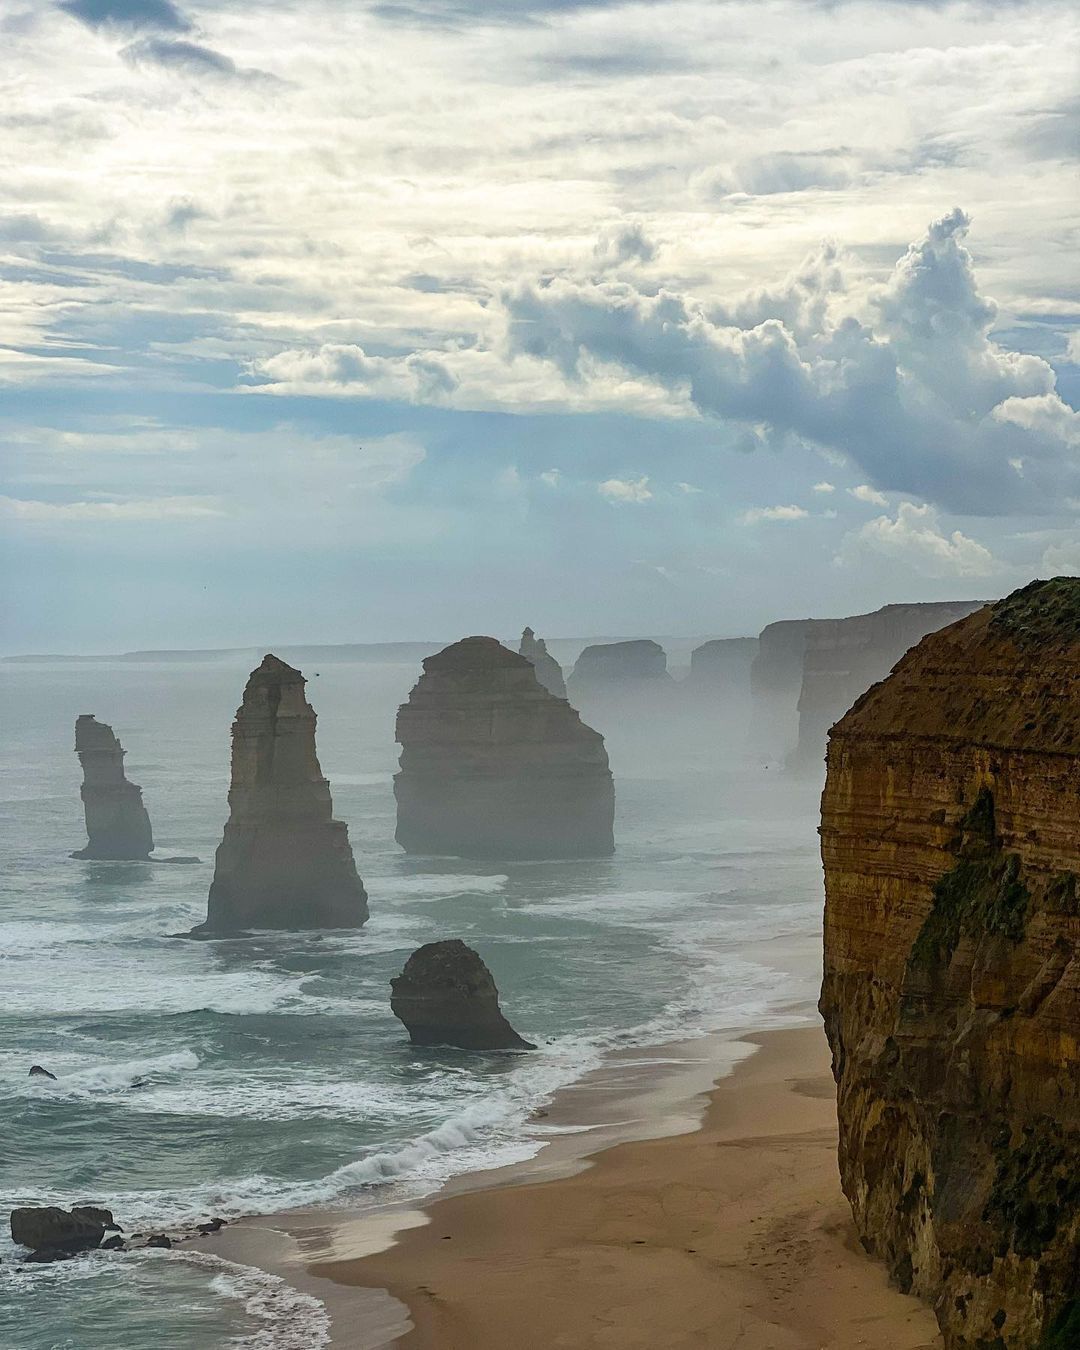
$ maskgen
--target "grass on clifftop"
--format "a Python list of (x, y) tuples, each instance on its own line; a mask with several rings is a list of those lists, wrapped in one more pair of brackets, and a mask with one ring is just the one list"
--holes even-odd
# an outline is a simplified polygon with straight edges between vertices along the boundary
[(1080, 577), (1060, 577), (1049, 580), (1035, 581), (994, 604), (991, 627), (1009, 636), (1020, 645), (1045, 643), (1064, 644), (1080, 641)]

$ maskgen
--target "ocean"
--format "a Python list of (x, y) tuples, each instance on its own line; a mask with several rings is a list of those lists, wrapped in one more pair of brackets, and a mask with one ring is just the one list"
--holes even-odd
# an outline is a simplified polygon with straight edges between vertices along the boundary
[[(359, 931), (262, 935), (210, 943), (172, 938), (201, 920), (227, 805), (229, 729), (250, 665), (233, 656), (214, 661), (0, 664), (5, 726), (0, 772), (4, 883), (0, 909), (0, 1071), (3, 1099), (2, 1192), (6, 1205), (102, 1203), (130, 1233), (302, 1206), (367, 1204), (428, 1194), (449, 1177), (533, 1156), (546, 1139), (537, 1109), (619, 1047), (657, 1045), (719, 1029), (759, 1027), (814, 994), (813, 981), (764, 956), (770, 939), (807, 937), (820, 929), (822, 894), (816, 835), (817, 786), (794, 779), (747, 752), (747, 708), (718, 705), (675, 688), (649, 699), (627, 698), (584, 708), (585, 719), (605, 734), (617, 788), (616, 856), (608, 861), (495, 865), (405, 857), (394, 843), (394, 714), (419, 672), (415, 663), (328, 663), (305, 671), (318, 717), (318, 753), (370, 897), (371, 921)], [(268, 1274), (183, 1251), (95, 1254), (56, 1266), (20, 1267), (5, 1227), (0, 1244), (0, 1346), (7, 1350), (207, 1350), (216, 1346), (282, 1350), (326, 1344), (329, 1321), (320, 1303)], [(414, 1050), (389, 1008), (389, 982), (420, 943), (454, 935), (478, 949), (493, 971), (509, 1020), (540, 1048), (533, 1054), (471, 1055), (451, 1050)], [(160, 855), (198, 854), (201, 865), (81, 862), (68, 856), (85, 842), (72, 726), (83, 711), (113, 725), (127, 752), (127, 775), (142, 786)], [(56, 1082), (26, 1076), (36, 1062), (58, 1075)]]

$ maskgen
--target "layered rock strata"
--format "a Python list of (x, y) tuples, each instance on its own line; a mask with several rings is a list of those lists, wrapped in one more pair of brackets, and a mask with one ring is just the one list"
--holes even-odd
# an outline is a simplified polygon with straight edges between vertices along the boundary
[(653, 640), (634, 640), (622, 642), (590, 645), (579, 656), (567, 683), (568, 692), (575, 697), (604, 694), (609, 692), (646, 690), (666, 686), (672, 681), (667, 669), (667, 658), (663, 648)]
[(97, 721), (93, 715), (84, 714), (77, 718), (75, 726), (75, 750), (82, 766), (84, 778), (81, 790), (88, 841), (86, 847), (72, 854), (76, 858), (110, 860), (140, 860), (148, 857), (154, 846), (150, 820), (142, 799), (142, 788), (126, 779), (123, 764), (125, 753), (111, 727)]
[(536, 671), (538, 681), (556, 698), (567, 698), (567, 692), (562, 670), (558, 662), (548, 653), (545, 640), (536, 638), (532, 628), (526, 627), (523, 632), (518, 653), (528, 659)]
[(270, 654), (250, 676), (232, 728), (230, 814), (216, 856), (215, 872), (209, 895), (207, 920), (195, 934), (227, 933), (247, 928), (306, 929), (360, 927), (368, 916), (366, 893), (357, 872), (345, 823), (334, 819), (330, 787), (321, 770), (315, 745), (316, 715), (306, 698), (303, 674)]
[(614, 787), (602, 736), (585, 724), (565, 700), (554, 697), (539, 682), (531, 662), (489, 637), (470, 637), (423, 661), (423, 674), (398, 714), (396, 735), (403, 749), (395, 785), (398, 843), (409, 853), (521, 859), (607, 856), (613, 852)]
[(1080, 578), (1038, 582), (922, 641), (834, 727), (829, 745), (821, 830), (826, 892), (824, 978), (821, 1002), (838, 1088), (841, 1175), (863, 1243), (887, 1263), (895, 1282), (933, 1302), (948, 1350), (1059, 1350), (1080, 1345), (1080, 723)]
[(401, 975), (391, 981), (391, 1009), (408, 1030), (413, 1045), (451, 1045), (470, 1050), (535, 1049), (534, 1045), (521, 1038), (502, 1014), (495, 982), (483, 959), (463, 942), (455, 938), (424, 945), (409, 958)]

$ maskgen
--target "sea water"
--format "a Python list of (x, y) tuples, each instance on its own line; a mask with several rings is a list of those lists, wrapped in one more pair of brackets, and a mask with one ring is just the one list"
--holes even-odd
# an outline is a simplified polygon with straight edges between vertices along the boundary
[[(746, 710), (667, 691), (588, 707), (585, 717), (606, 736), (617, 787), (617, 852), (613, 860), (518, 864), (406, 858), (394, 843), (394, 713), (419, 672), (412, 664), (329, 664), (307, 671), (322, 764), (370, 896), (371, 920), (358, 932), (274, 933), (209, 943), (171, 937), (201, 920), (227, 805), (229, 726), (252, 661), (0, 665), (5, 722), (0, 773), (4, 895), (0, 904), (0, 1054), (3, 1204), (107, 1204), (130, 1234), (298, 1206), (356, 1204), (429, 1193), (450, 1176), (532, 1156), (545, 1140), (536, 1109), (618, 1047), (657, 1044), (723, 1027), (754, 1027), (812, 991), (812, 981), (761, 955), (768, 938), (811, 934), (820, 924), (821, 890), (813, 817), (814, 789), (760, 762), (745, 744)], [(226, 1345), (278, 1350), (325, 1345), (329, 1324), (320, 1303), (268, 1274), (182, 1252), (98, 1253), (56, 1266), (22, 1267), (6, 1234), (0, 1241), (0, 1345), (6, 1350), (199, 1350)], [(512, 1024), (540, 1048), (530, 1055), (412, 1049), (389, 1007), (389, 982), (419, 944), (452, 935), (474, 946), (490, 965)], [(113, 725), (127, 752), (127, 775), (143, 787), (159, 855), (198, 855), (200, 865), (84, 862), (67, 856), (85, 843), (72, 726), (83, 711)], [(58, 1081), (27, 1077), (31, 1063), (45, 1065)]]

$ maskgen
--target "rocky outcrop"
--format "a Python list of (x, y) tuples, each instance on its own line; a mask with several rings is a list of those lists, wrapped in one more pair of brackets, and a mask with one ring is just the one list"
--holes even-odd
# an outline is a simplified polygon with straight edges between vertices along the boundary
[(409, 853), (524, 859), (608, 856), (613, 850), (614, 789), (602, 736), (584, 724), (567, 702), (553, 696), (539, 682), (531, 662), (489, 637), (470, 637), (423, 661), (423, 674), (397, 715), (397, 739), (403, 748), (395, 781), (398, 843)]
[(86, 847), (72, 854), (75, 858), (109, 860), (140, 860), (148, 857), (154, 846), (150, 820), (142, 799), (141, 787), (126, 780), (123, 764), (125, 753), (111, 727), (97, 721), (93, 715), (85, 714), (77, 718), (75, 728), (75, 749), (83, 769), (84, 779), (81, 789), (88, 840)]
[(742, 699), (749, 691), (750, 670), (758, 650), (758, 639), (749, 637), (710, 640), (692, 650), (690, 670), (687, 680), (688, 687), (696, 692)]
[(391, 981), (391, 1009), (407, 1028), (413, 1045), (450, 1045), (472, 1050), (536, 1049), (517, 1034), (501, 1012), (497, 988), (490, 972), (478, 953), (456, 938), (424, 945), (409, 958), (401, 975)]
[(887, 1263), (895, 1282), (933, 1302), (948, 1350), (1060, 1350), (1080, 1344), (1080, 689), (1080, 577), (1036, 583), (924, 640), (838, 723), (830, 736), (821, 830), (826, 892), (824, 978), (821, 1002), (838, 1088), (841, 1175), (864, 1245)]
[(567, 692), (562, 670), (558, 662), (548, 653), (545, 640), (536, 638), (531, 628), (526, 627), (523, 632), (519, 648), (519, 654), (525, 657), (534, 667), (539, 683), (557, 698), (567, 698)]
[(667, 658), (663, 648), (653, 640), (635, 640), (587, 646), (580, 654), (567, 683), (568, 691), (574, 698), (601, 695), (613, 692), (646, 691), (667, 687), (672, 680), (667, 670)]
[(107, 1227), (115, 1227), (110, 1212), (76, 1207), (69, 1212), (57, 1207), (23, 1207), (11, 1210), (10, 1225), (12, 1240), (18, 1245), (29, 1248), (34, 1252), (70, 1253), (95, 1248), (100, 1245)]
[(35, 1064), (30, 1067), (28, 1077), (43, 1077), (57, 1082), (56, 1075), (39, 1065)]
[(804, 629), (805, 640), (798, 706), (799, 717), (797, 763), (818, 767), (823, 757), (829, 728), (870, 686), (886, 676), (899, 659), (924, 637), (980, 609), (984, 602), (957, 602), (892, 604), (868, 614), (836, 620), (819, 620)]
[(305, 696), (303, 674), (270, 654), (250, 676), (233, 725), (230, 813), (216, 856), (215, 872), (209, 895), (207, 920), (193, 935), (211, 935), (253, 928), (284, 929), (354, 928), (363, 924), (368, 916), (366, 893), (356, 869), (345, 823), (334, 819), (330, 787), (321, 770), (315, 747), (316, 716)]

